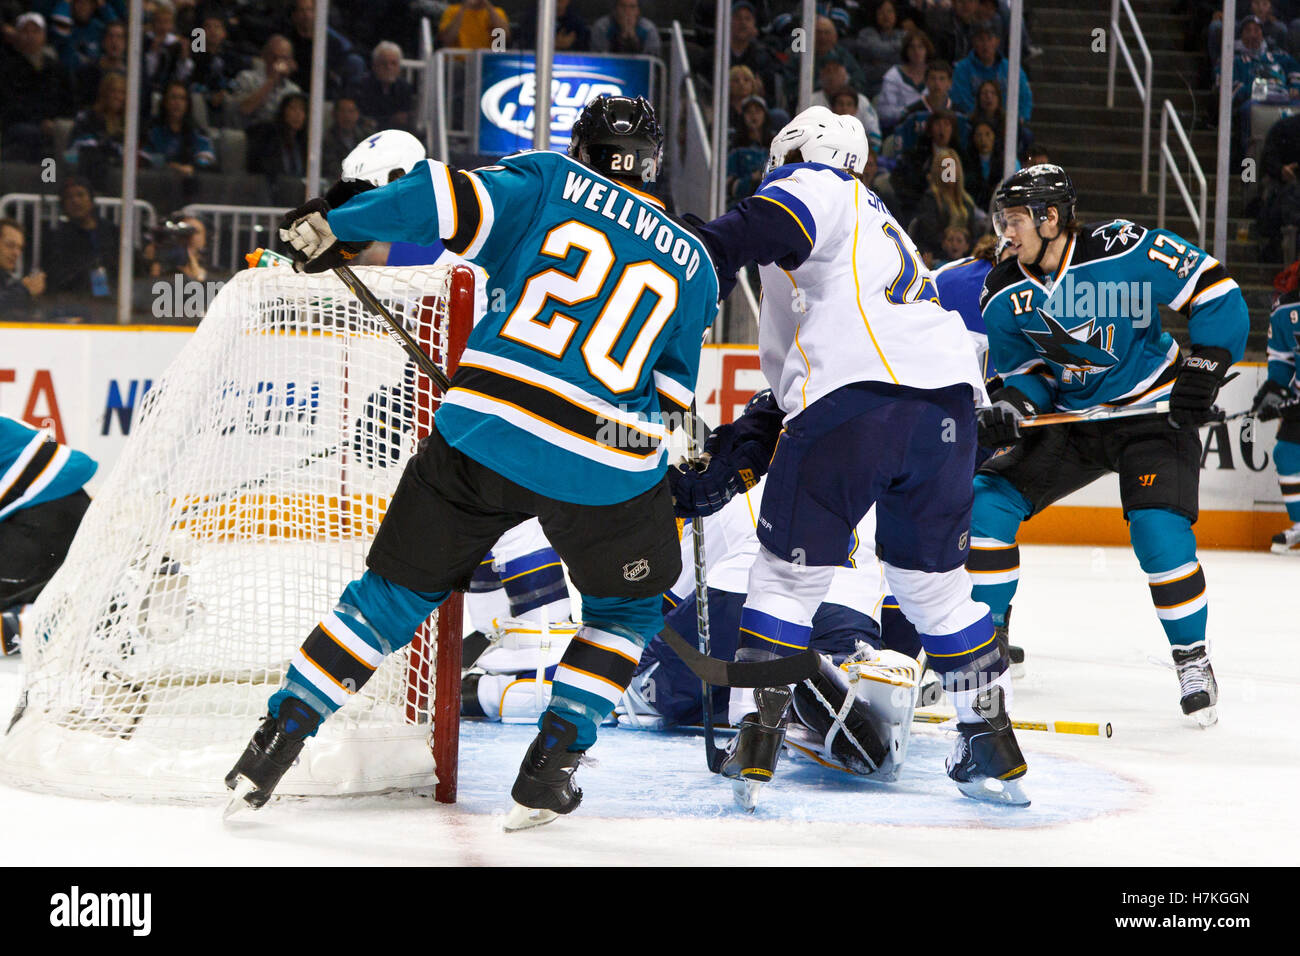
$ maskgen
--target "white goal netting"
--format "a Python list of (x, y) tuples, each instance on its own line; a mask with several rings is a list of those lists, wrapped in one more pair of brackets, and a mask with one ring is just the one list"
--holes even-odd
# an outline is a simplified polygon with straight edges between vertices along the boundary
[[(11, 782), (69, 792), (171, 799), (223, 795), (223, 780), (265, 711), (295, 649), (363, 568), (366, 551), (408, 458), (430, 426), (437, 396), (403, 351), (333, 275), (302, 276), (281, 268), (242, 271), (221, 290), (190, 342), (146, 396), (123, 454), (95, 497), (66, 560), (27, 618), (23, 636), (24, 686), (14, 717), (0, 743), (0, 774)], [(431, 787), (436, 783), (431, 745), (457, 732), (455, 715), (435, 721), (437, 647), (460, 638), (459, 605), (445, 605), (408, 648), (389, 657), (362, 690), (327, 722), (276, 791), (282, 795), (317, 795)], [(438, 268), (356, 270), (442, 368), (464, 347), (448, 314), (471, 307), (467, 271)]]

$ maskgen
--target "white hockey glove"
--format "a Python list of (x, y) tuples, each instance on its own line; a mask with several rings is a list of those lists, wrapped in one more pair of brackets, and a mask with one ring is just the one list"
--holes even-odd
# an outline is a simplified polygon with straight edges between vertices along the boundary
[(328, 222), (329, 204), (323, 198), (315, 198), (288, 213), (282, 218), (279, 230), (279, 238), (289, 246), (295, 261), (295, 271), (312, 274), (348, 265), (370, 243), (342, 242), (333, 232)]

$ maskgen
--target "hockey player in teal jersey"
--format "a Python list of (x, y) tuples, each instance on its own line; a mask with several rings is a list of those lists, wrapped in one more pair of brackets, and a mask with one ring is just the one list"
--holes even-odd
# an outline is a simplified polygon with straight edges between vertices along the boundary
[(535, 515), (583, 598), (582, 625), (555, 673), (552, 699), (514, 785), (508, 829), (537, 825), (575, 808), (582, 797), (571, 776), (630, 680), (643, 647), (663, 626), (660, 596), (680, 574), (680, 558), (666, 471), (666, 418), (686, 413), (692, 400), (703, 336), (717, 313), (718, 279), (704, 245), (642, 187), (659, 173), (662, 133), (646, 100), (604, 96), (590, 103), (574, 125), (569, 155), (529, 151), (476, 170), (460, 170), (430, 159), (388, 186), (361, 193), (334, 208), (319, 198), (285, 216), (280, 236), (294, 248), (306, 273), (341, 266), (371, 239), (429, 244), (436, 239), (488, 272), (488, 313), (474, 328), (429, 436), (408, 465), (367, 557), (368, 572), (348, 586), (336, 607), (307, 638), (257, 733), (226, 782), (248, 805), (261, 806), (320, 720), (347, 702), (386, 654), (402, 646), (453, 589), (463, 588), (501, 533)]
[(1300, 351), (1300, 293), (1291, 292), (1278, 302), (1271, 314), (1268, 344), (1267, 378), (1253, 400), (1251, 411), (1261, 422), (1281, 418), (1274, 453), (1274, 461), (1286, 511), (1293, 525), (1273, 537), (1271, 548), (1274, 553), (1300, 556), (1300, 380), (1297, 376), (1297, 355)]
[[(1182, 710), (1203, 725), (1214, 723), (1217, 689), (1205, 646), (1207, 612), (1204, 575), (1197, 560), (1193, 525), (1197, 518), (1201, 445), (1198, 433), (1233, 362), (1242, 358), (1248, 329), (1247, 307), (1239, 290), (1220, 263), (1203, 250), (1165, 230), (1145, 228), (1125, 220), (1079, 224), (1074, 218), (1075, 188), (1061, 167), (1040, 164), (1011, 175), (994, 195), (995, 225), (1017, 255), (995, 266), (986, 279), (981, 299), (992, 361), (1005, 381), (980, 417), (980, 444), (1002, 449), (977, 472), (968, 567), (975, 579), (974, 598), (991, 606), (1003, 642), (1019, 572), (1017, 531), (1022, 521), (1106, 473), (1117, 472), (1133, 550), (1148, 578), (1153, 602), (1168, 639), (1179, 678)], [(1170, 414), (1039, 428), (1021, 438), (1020, 418), (1043, 411), (1147, 404), (1168, 398)], [(1179, 346), (1160, 326), (1160, 304), (1187, 315), (1192, 354), (1180, 360)]]

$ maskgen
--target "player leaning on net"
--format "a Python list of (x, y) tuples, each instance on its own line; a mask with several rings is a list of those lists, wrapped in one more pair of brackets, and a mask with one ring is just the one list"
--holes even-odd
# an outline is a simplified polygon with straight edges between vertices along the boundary
[(1281, 297), (1271, 314), (1268, 344), (1267, 377), (1254, 398), (1251, 411), (1261, 422), (1281, 418), (1273, 455), (1279, 483), (1287, 514), (1294, 524), (1272, 538), (1271, 549), (1274, 553), (1300, 556), (1300, 380), (1297, 376), (1296, 357), (1300, 349), (1300, 292), (1293, 291)]
[[(1201, 444), (1197, 428), (1206, 420), (1232, 363), (1242, 358), (1248, 329), (1247, 304), (1222, 265), (1205, 251), (1165, 230), (1144, 228), (1126, 220), (1081, 224), (1074, 219), (1076, 189), (1060, 166), (1038, 165), (1016, 172), (996, 191), (994, 222), (1016, 257), (999, 263), (986, 278), (982, 300), (991, 358), (1005, 382), (980, 420), (981, 444), (1002, 448), (977, 473), (969, 566), (975, 581), (974, 598), (990, 606), (1003, 629), (1019, 576), (1018, 528), (1022, 521), (1104, 474), (1116, 471), (1133, 549), (1149, 581), (1152, 600), (1169, 642), (1180, 682), (1181, 708), (1203, 724), (1213, 723), (1217, 689), (1206, 649), (1206, 593), (1192, 526), (1197, 518)], [(1022, 438), (1017, 422), (1036, 412), (1151, 403), (1168, 398), (1170, 412), (1110, 421), (1038, 427)], [(1157, 306), (1166, 305), (1187, 317), (1192, 354), (1180, 361), (1178, 344), (1162, 329)]]
[[(476, 570), (466, 598), (467, 612), (480, 635), (491, 631), (493, 619), (565, 621), (570, 617), (570, 601), (559, 556), (546, 540), (535, 517), (505, 532)], [(341, 165), (340, 188), (352, 192), (355, 182), (380, 187), (401, 178), (426, 160), (425, 148), (416, 137), (400, 129), (381, 130), (365, 139), (346, 156)], [(475, 271), (475, 324), (487, 312), (486, 277), (484, 271), (448, 249), (441, 238), (427, 244), (407, 242), (374, 243), (357, 257), (366, 263), (397, 266), (467, 265)], [(407, 379), (397, 399), (411, 405), (415, 402), (414, 363), (407, 363)], [(403, 439), (399, 436), (390, 436), (395, 452)], [(371, 415), (366, 421), (373, 424), (384, 416)]]
[[(958, 714), (960, 733), (947, 770), (963, 792), (978, 799), (1026, 803), (1018, 782), (1027, 769), (1007, 714), (1010, 690), (1006, 656), (996, 642), (988, 608), (971, 600), (966, 559), (976, 436), (974, 408), (984, 389), (970, 338), (959, 316), (941, 308), (931, 278), (910, 239), (860, 177), (869, 153), (865, 133), (857, 121), (815, 106), (800, 114), (773, 139), (768, 173), (755, 194), (712, 223), (701, 225), (724, 285), (749, 261), (759, 262), (763, 289), (759, 335), (760, 364), (786, 420), (768, 472), (757, 531), (762, 546), (752, 566), (740, 622), (739, 661), (791, 655), (806, 647), (812, 618), (848, 551), (851, 532), (873, 503), (877, 510), (876, 543), (890, 590), (919, 633), (932, 666), (940, 673)], [(743, 803), (773, 772), (791, 697), (789, 687), (759, 689), (723, 766)], [(708, 469), (727, 474), (742, 451), (713, 444)]]
[(509, 828), (542, 823), (575, 809), (582, 797), (571, 776), (629, 681), (643, 646), (662, 628), (661, 595), (681, 572), (678, 544), (666, 476), (664, 411), (684, 413), (693, 396), (702, 338), (717, 312), (717, 279), (704, 245), (639, 187), (659, 174), (662, 132), (646, 100), (601, 96), (586, 107), (574, 126), (570, 154), (527, 152), (470, 172), (429, 160), (392, 184), (360, 195), (333, 210), (317, 199), (287, 215), (281, 232), (311, 273), (342, 265), (369, 239), (430, 243), (435, 238), (484, 268), (509, 310), (490, 311), (472, 331), (456, 375), (435, 416), (435, 428), (409, 463), (367, 557), (368, 572), (348, 586), (334, 609), (306, 639), (264, 721), (226, 781), (251, 805), (263, 804), (320, 720), (341, 707), (387, 654), (408, 642), (416, 629), (455, 588), (463, 588), (500, 534), (535, 515), (582, 595), (584, 625), (555, 674), (553, 696), (513, 787)]

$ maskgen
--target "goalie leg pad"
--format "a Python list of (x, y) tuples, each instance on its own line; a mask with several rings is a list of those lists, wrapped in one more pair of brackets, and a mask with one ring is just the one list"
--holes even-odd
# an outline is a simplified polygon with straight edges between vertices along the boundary
[[(851, 688), (848, 673), (832, 663), (829, 658), (822, 656), (819, 673), (814, 677), (795, 686), (793, 709), (795, 719), (813, 735), (816, 748), (825, 759), (833, 760), (852, 772), (870, 776), (880, 770), (889, 756), (888, 738), (883, 734), (884, 724), (870, 714), (867, 702), (858, 698)], [(791, 730), (792, 740), (795, 735), (793, 724)]]

